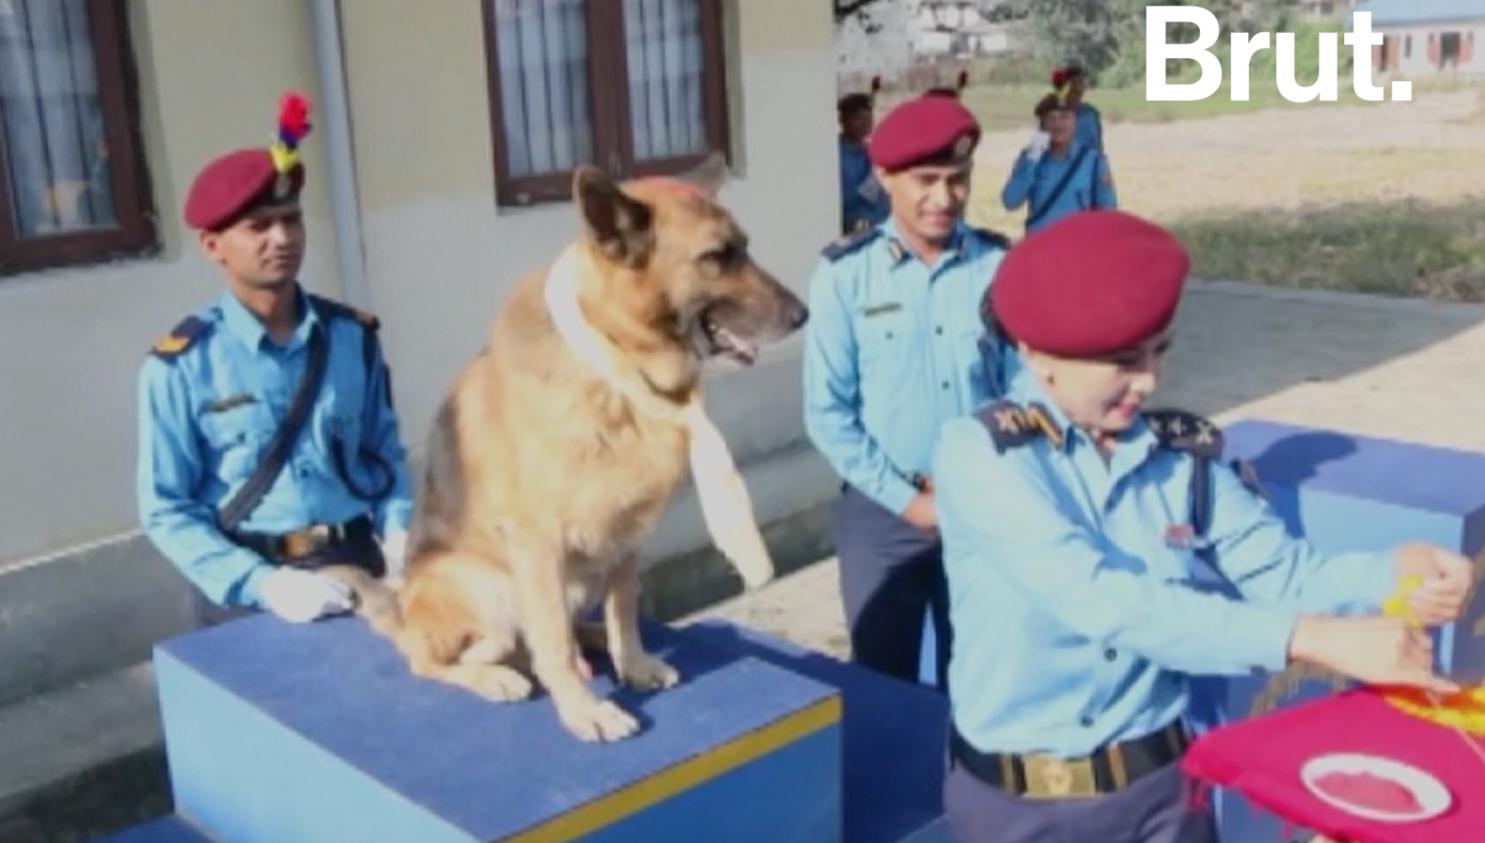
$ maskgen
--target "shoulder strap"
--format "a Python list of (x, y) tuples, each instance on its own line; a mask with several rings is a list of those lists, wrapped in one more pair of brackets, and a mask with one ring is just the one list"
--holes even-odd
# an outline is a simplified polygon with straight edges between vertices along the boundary
[(328, 361), (330, 336), (328, 326), (323, 326), (311, 334), (305, 371), (286, 414), (267, 446), (261, 462), (249, 478), (228, 503), (218, 509), (217, 524), (224, 532), (231, 533), (257, 505), (270, 488), (285, 464), (290, 454), (318, 393)]
[[(396, 479), (395, 473), (377, 451), (365, 446), (364, 442), (346, 443), (332, 435), (331, 452), (333, 467), (346, 489), (356, 498), (373, 503), (383, 498), (391, 491)], [(336, 301), (311, 294), (309, 298), (320, 313), (328, 318), (344, 318), (356, 320), (362, 327), (362, 353), (366, 387), (369, 395), (374, 380), (377, 357), (377, 332), (380, 322), (375, 316)], [(348, 444), (355, 449), (357, 457), (373, 464), (381, 481), (368, 491), (356, 482), (349, 469), (345, 452)], [(390, 369), (385, 367), (388, 405), (392, 402)]]
[(1079, 151), (1062, 177), (1039, 209), (1032, 212), (1025, 225), (1029, 228), (1041, 220), (1054, 206), (1080, 168), (1091, 147), (1084, 146)]
[(982, 240), (988, 244), (1004, 251), (1008, 251), (1012, 244), (1010, 238), (1003, 234), (988, 228), (970, 226), (969, 230)]
[[(1189, 523), (1195, 536), (1204, 540), (1210, 527), (1213, 506), (1211, 474), (1213, 462), (1221, 457), (1223, 449), (1223, 438), (1220, 430), (1208, 420), (1198, 415), (1179, 410), (1152, 410), (1144, 414), (1146, 422), (1163, 447), (1192, 454), (1194, 462), (1189, 487), (1191, 506)], [(1201, 559), (1215, 569), (1215, 559), (1211, 558), (1211, 547), (1203, 540), (1196, 552)]]
[(858, 250), (875, 239), (882, 231), (876, 225), (858, 232), (844, 236), (833, 241), (822, 250), (822, 255), (828, 260), (833, 262), (845, 256)]
[(185, 318), (168, 334), (155, 342), (150, 349), (150, 354), (167, 362), (172, 362), (187, 350), (206, 333), (210, 326), (208, 322), (192, 314)]
[(379, 320), (373, 315), (337, 301), (314, 294), (307, 294), (312, 306), (324, 317), (350, 319), (359, 323), (362, 328), (362, 340), (363, 363), (369, 384), (376, 355), (376, 333), (380, 326)]
[(975, 417), (988, 430), (998, 453), (1027, 444), (1039, 438), (1046, 437), (1056, 447), (1060, 447), (1063, 440), (1063, 431), (1059, 430), (1046, 409), (1039, 404), (1033, 403), (1024, 408), (1009, 400), (1000, 400), (987, 405), (976, 412)]

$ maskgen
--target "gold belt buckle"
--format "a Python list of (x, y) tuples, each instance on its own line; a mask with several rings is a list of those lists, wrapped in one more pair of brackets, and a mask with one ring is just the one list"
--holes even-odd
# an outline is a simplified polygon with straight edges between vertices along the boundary
[(1094, 797), (1098, 795), (1091, 758), (1063, 759), (1047, 755), (1027, 755), (1022, 758), (1026, 782), (1025, 798), (1051, 800)]
[(330, 529), (327, 525), (314, 524), (300, 530), (285, 534), (282, 539), (283, 554), (287, 559), (296, 560), (309, 556), (329, 543)]

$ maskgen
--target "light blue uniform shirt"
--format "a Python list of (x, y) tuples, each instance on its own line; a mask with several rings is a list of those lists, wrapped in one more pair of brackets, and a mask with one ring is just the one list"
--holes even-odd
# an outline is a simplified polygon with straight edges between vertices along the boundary
[(959, 224), (948, 248), (931, 267), (922, 262), (900, 241), (892, 221), (828, 248), (809, 285), (810, 318), (806, 331), (803, 369), (805, 427), (813, 443), (845, 481), (892, 512), (900, 514), (918, 491), (911, 483), (913, 474), (927, 474), (934, 443), (944, 421), (964, 414), (1003, 391), (1000, 385), (1015, 369), (1014, 352), (988, 340), (980, 314), (981, 302), (1004, 253), (1004, 239)]
[[(1117, 197), (1106, 159), (1094, 148), (1085, 147), (1075, 141), (1060, 156), (1048, 151), (1034, 162), (1024, 151), (1019, 155), (1002, 193), (1004, 207), (1011, 211), (1027, 203), (1028, 233), (1041, 229), (1067, 214), (1083, 210), (1117, 208)], [(1061, 193), (1055, 192), (1067, 177)], [(1086, 148), (1086, 154), (1079, 154)]]
[[(411, 510), (405, 455), (390, 401), (387, 371), (378, 348), (369, 374), (363, 352), (363, 325), (355, 319), (317, 313), (300, 291), (302, 321), (285, 346), (276, 345), (259, 320), (229, 293), (196, 316), (208, 325), (191, 346), (171, 360), (147, 357), (139, 378), (139, 450), (137, 484), (139, 514), (145, 532), (166, 557), (211, 600), (224, 605), (258, 605), (258, 583), (272, 569), (262, 557), (227, 540), (216, 524), (216, 513), (248, 480), (288, 409), (305, 369), (312, 331), (329, 330), (329, 354), (319, 392), (289, 458), (263, 499), (236, 528), (241, 532), (282, 534), (314, 523), (335, 524), (369, 513), (379, 535), (408, 526)], [(360, 445), (378, 454), (393, 471), (392, 488), (374, 504), (351, 493), (332, 463), (332, 437), (340, 440), (350, 477), (363, 492), (375, 491), (384, 481), (379, 469), (360, 456)]]
[(949, 583), (954, 644), (949, 674), (954, 725), (980, 751), (1084, 756), (1111, 742), (1135, 739), (1159, 730), (1188, 711), (1188, 674), (1237, 675), (1285, 667), (1291, 630), (1300, 614), (1375, 610), (1394, 585), (1394, 566), (1389, 554), (1323, 554), (1288, 534), (1281, 519), (1225, 465), (1212, 464), (1212, 507), (1207, 535), (1218, 569), (1243, 597), (1242, 601), (1189, 587), (1202, 568), (1189, 544), (1165, 541), (1167, 527), (1190, 524), (1190, 480), (1196, 457), (1164, 445), (1142, 419), (1124, 434), (1107, 463), (1085, 433), (1073, 428), (1030, 377), (1019, 380), (1010, 398), (1023, 406), (1032, 400), (1045, 406), (1066, 439), (1060, 449), (1041, 436), (998, 453), (990, 433), (975, 416), (952, 421), (945, 427), (934, 457), (935, 494)]
[(1101, 153), (1104, 153), (1103, 131), (1100, 112), (1093, 106), (1086, 103), (1080, 103), (1077, 109), (1074, 139), (1078, 144), (1096, 149)]

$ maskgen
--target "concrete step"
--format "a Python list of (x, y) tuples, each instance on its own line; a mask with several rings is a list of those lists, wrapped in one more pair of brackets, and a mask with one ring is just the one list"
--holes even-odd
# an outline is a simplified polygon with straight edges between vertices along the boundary
[(69, 686), (0, 707), (0, 747), (4, 747), (0, 772), (0, 843), (73, 843), (168, 812), (169, 806), (153, 676), (148, 663), (140, 663)]

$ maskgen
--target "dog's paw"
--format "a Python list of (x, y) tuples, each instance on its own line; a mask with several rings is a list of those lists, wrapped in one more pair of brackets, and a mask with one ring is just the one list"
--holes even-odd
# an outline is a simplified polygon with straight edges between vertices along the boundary
[(626, 660), (620, 668), (620, 677), (624, 684), (641, 691), (650, 691), (671, 687), (679, 681), (679, 673), (675, 668), (662, 660), (647, 654), (642, 653)]
[(565, 727), (579, 739), (591, 742), (606, 742), (619, 740), (629, 737), (638, 731), (639, 725), (636, 719), (611, 701), (594, 699), (580, 704), (558, 705), (558, 714)]
[(487, 665), (481, 671), (475, 689), (482, 697), (500, 702), (512, 702), (526, 699), (531, 695), (533, 688), (531, 680), (515, 669), (504, 665)]

